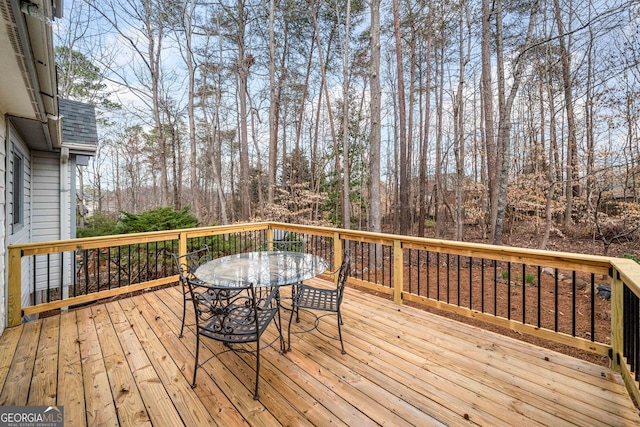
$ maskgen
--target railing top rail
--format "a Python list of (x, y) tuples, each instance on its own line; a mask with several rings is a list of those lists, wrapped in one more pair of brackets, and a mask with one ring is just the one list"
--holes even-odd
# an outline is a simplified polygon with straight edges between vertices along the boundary
[(344, 239), (392, 246), (393, 242), (399, 240), (404, 248), (434, 251), (458, 255), (562, 268), (571, 268), (576, 270), (607, 274), (614, 258), (573, 253), (490, 245), (488, 244), (463, 242), (377, 233), (355, 230), (274, 222), (258, 222), (175, 230), (138, 233), (123, 235), (96, 237), (22, 244), (9, 246), (10, 250), (20, 249), (23, 256), (68, 251), (153, 242), (176, 239), (182, 234), (189, 238), (217, 234), (275, 228), (327, 236), (339, 235), (340, 239)]
[(23, 256), (79, 250), (100, 248), (118, 246), (122, 246), (130, 244), (149, 243), (160, 241), (178, 239), (181, 234), (185, 234), (188, 238), (216, 234), (222, 234), (230, 232), (238, 232), (263, 229), (268, 228), (269, 223), (263, 222), (258, 223), (251, 223), (217, 226), (202, 227), (186, 229), (134, 233), (117, 235), (93, 237), (19, 244), (9, 245), (8, 250), (21, 250)]
[(640, 298), (640, 264), (631, 259), (619, 258), (615, 258), (611, 260), (611, 265), (615, 268), (619, 275), (621, 280), (625, 283), (628, 288), (634, 292)]
[(312, 226), (296, 225), (272, 222), (269, 227), (303, 231), (313, 230), (319, 234), (336, 233), (343, 239), (353, 240), (372, 243), (383, 244), (390, 246), (396, 241), (401, 241), (403, 248), (424, 250), (503, 261), (520, 262), (527, 264), (571, 269), (602, 274), (608, 274), (611, 263), (611, 257), (564, 252), (501, 246), (487, 244), (452, 241), (428, 238), (394, 235), (383, 233), (376, 233), (364, 231)]

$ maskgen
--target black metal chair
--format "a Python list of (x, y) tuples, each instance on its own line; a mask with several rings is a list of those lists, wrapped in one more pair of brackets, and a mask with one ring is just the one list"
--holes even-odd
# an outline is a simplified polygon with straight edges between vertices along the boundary
[(296, 285), (292, 298), (293, 306), (289, 322), (288, 335), (288, 350), (290, 350), (291, 336), (291, 322), (295, 311), (296, 317), (296, 322), (299, 323), (299, 310), (302, 309), (324, 311), (329, 313), (316, 317), (313, 329), (318, 329), (320, 318), (335, 313), (337, 316), (338, 330), (338, 334), (341, 346), (342, 354), (346, 354), (344, 347), (341, 330), (341, 326), (343, 322), (340, 309), (347, 278), (350, 273), (351, 265), (351, 258), (345, 250), (340, 268), (337, 272), (336, 288), (318, 288), (304, 283)]
[(235, 347), (236, 344), (256, 343), (256, 371), (254, 399), (258, 399), (260, 360), (260, 338), (271, 322), (278, 316), (275, 322), (279, 334), (280, 352), (284, 352), (284, 340), (281, 328), (280, 309), (278, 291), (277, 287), (270, 288), (268, 296), (259, 298), (261, 289), (256, 289), (252, 284), (230, 288), (206, 285), (188, 280), (189, 287), (195, 311), (196, 318), (197, 338), (192, 388), (196, 388), (196, 376), (199, 363), (199, 352), (201, 336), (224, 343), (229, 349), (216, 353), (213, 357), (228, 351), (249, 352), (253, 351)]
[(188, 280), (193, 280), (195, 285), (197, 280), (194, 274), (196, 269), (201, 265), (208, 261), (212, 260), (211, 254), (208, 245), (205, 244), (203, 248), (189, 252), (180, 256), (173, 254), (171, 255), (178, 270), (182, 288), (183, 300), (183, 306), (182, 323), (179, 337), (182, 337), (185, 324), (186, 307), (187, 303), (190, 299), (190, 294)]

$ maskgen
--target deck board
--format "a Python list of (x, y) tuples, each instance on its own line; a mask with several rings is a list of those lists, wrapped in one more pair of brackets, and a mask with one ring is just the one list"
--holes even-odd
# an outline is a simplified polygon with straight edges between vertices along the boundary
[(80, 341), (78, 331), (78, 326), (76, 312), (72, 311), (63, 314), (59, 316), (60, 324), (60, 328), (58, 354), (58, 364), (57, 405), (64, 405), (64, 411), (65, 421), (69, 425), (81, 427), (86, 425), (86, 404), (84, 396), (83, 377), (78, 374), (82, 372), (82, 364), (80, 352)]
[(34, 368), (27, 405), (37, 405), (56, 406), (57, 373), (58, 361), (59, 326), (59, 317), (52, 317), (43, 319)]
[[(191, 389), (195, 340), (192, 326), (179, 338), (183, 299), (178, 288), (169, 288), (64, 313), (6, 330), (0, 339), (0, 405), (64, 405), (67, 425), (175, 426), (230, 425), (274, 426), (285, 425), (394, 425), (441, 425), (528, 426), (599, 425), (630, 426), (640, 424), (640, 418), (619, 375), (607, 368), (405, 306), (352, 289), (346, 290), (343, 333), (347, 355), (341, 355), (339, 342), (325, 335), (336, 336), (335, 315), (320, 320), (318, 331), (300, 333), (311, 326), (312, 316), (302, 311), (300, 324), (293, 323), (292, 351), (280, 355), (277, 343), (261, 350), (260, 401), (254, 401), (255, 359), (253, 354), (219, 353), (224, 347), (205, 338), (200, 360), (211, 359), (198, 370), (197, 388)], [(275, 340), (278, 331), (272, 324), (264, 336), (265, 341)], [(283, 312), (285, 328), (288, 322), (288, 311)], [(194, 321), (190, 312), (186, 323)]]
[(8, 372), (0, 396), (0, 406), (22, 406), (27, 404), (28, 396), (31, 382), (42, 323), (41, 321), (27, 323), (21, 327), (22, 331)]

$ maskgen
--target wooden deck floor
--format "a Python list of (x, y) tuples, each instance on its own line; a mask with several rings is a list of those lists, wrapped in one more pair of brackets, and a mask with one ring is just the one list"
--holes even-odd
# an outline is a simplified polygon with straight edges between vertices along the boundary
[[(182, 298), (175, 287), (30, 322), (4, 332), (0, 340), (0, 405), (64, 405), (66, 426), (152, 425), (157, 426), (315, 425), (322, 426), (413, 425), (558, 426), (639, 425), (640, 418), (618, 375), (608, 369), (408, 307), (401, 306), (348, 288), (344, 306), (346, 356), (340, 353), (339, 342), (331, 340), (316, 331), (292, 336), (292, 351), (282, 355), (274, 348), (263, 350), (259, 401), (253, 401), (254, 355), (228, 352), (208, 362), (199, 372), (198, 387), (190, 389), (195, 338), (191, 329), (178, 339)], [(322, 320), (320, 328), (327, 333), (335, 333), (335, 326)], [(205, 353), (222, 349), (218, 344), (209, 341)], [(293, 328), (310, 326), (307, 315)], [(272, 339), (276, 333), (273, 324), (268, 332)]]

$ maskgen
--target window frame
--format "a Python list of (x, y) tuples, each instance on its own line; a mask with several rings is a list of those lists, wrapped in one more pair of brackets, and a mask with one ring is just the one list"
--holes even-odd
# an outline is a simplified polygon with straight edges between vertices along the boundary
[(13, 149), (12, 164), (12, 220), (11, 220), (14, 232), (21, 229), (24, 224), (24, 170), (25, 166), (24, 161), (24, 156), (14, 145)]

